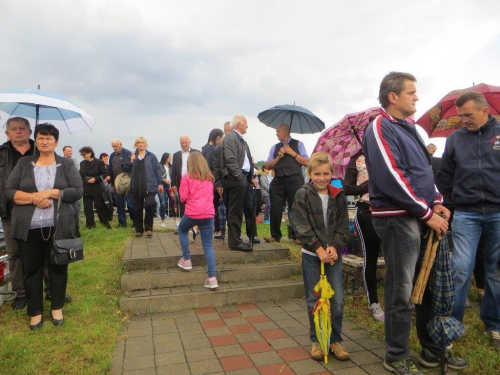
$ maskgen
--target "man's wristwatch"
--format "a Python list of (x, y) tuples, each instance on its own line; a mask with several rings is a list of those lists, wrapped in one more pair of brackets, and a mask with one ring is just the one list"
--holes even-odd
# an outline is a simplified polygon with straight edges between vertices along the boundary
[(296, 158), (298, 154), (297, 153), (292, 157), (295, 158)]

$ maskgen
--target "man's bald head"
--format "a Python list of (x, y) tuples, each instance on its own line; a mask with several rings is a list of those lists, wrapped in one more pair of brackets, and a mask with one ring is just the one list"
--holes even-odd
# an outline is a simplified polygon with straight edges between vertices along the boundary
[(113, 139), (111, 143), (111, 147), (112, 147), (114, 151), (119, 153), (121, 152), (123, 148), (122, 143), (119, 139)]
[(191, 142), (190, 138), (186, 135), (184, 135), (180, 137), (180, 144), (182, 151), (186, 152), (189, 151), (191, 143)]

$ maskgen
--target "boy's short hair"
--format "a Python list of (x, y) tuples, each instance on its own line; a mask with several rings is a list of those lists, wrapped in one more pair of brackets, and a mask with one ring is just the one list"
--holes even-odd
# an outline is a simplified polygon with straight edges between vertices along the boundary
[(333, 171), (333, 163), (331, 158), (329, 154), (323, 151), (319, 151), (319, 152), (314, 153), (309, 160), (309, 162), (307, 168), (308, 174), (311, 175), (313, 169), (321, 165), (328, 164), (330, 168), (331, 171)]
[(269, 170), (266, 166), (266, 164), (262, 165), (261, 168), (262, 172), (266, 171), (264, 170)]

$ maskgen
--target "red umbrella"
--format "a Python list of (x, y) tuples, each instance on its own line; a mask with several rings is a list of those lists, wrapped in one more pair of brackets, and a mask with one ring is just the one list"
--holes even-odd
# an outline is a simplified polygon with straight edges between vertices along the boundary
[(467, 91), (475, 91), (483, 94), (488, 102), (490, 107), (490, 113), (500, 120), (500, 87), (482, 83), (469, 88), (451, 91), (421, 117), (417, 122), (431, 137), (448, 137), (454, 130), (464, 127), (457, 115), (455, 101), (460, 95)]
[(333, 176), (339, 178), (344, 178), (345, 169), (351, 157), (362, 149), (362, 141), (365, 130), (370, 120), (379, 115), (381, 110), (378, 106), (364, 111), (347, 115), (341, 120), (323, 132), (319, 138), (313, 152), (324, 151), (328, 153), (332, 158), (334, 167)]

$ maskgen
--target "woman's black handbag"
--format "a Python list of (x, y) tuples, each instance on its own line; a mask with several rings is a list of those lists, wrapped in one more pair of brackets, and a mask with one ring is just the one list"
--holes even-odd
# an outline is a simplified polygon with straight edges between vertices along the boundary
[[(81, 237), (76, 238), (64, 239), (53, 240), (53, 242), (50, 251), (50, 260), (52, 264), (60, 265), (64, 265), (78, 261), (83, 259), (83, 241)], [(62, 202), (63, 190), (60, 190), (58, 201), (58, 206), (54, 226), (54, 237), (55, 237), (58, 225), (59, 217), (59, 211)]]

